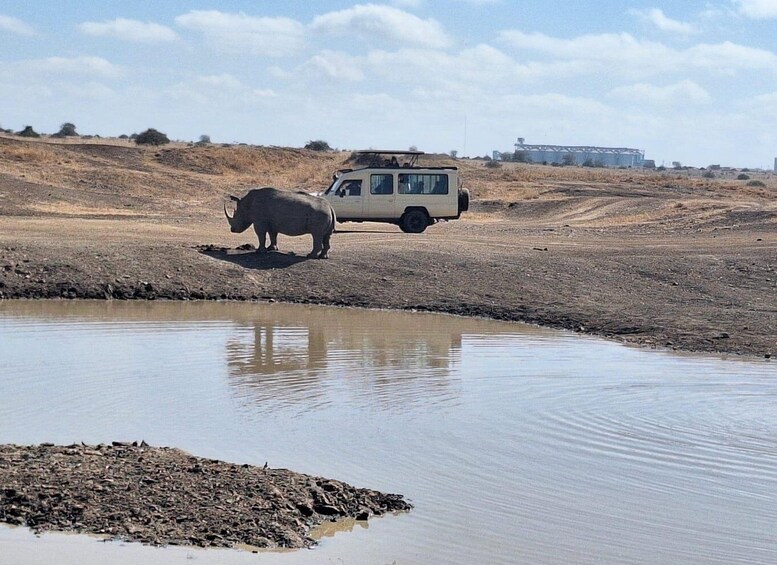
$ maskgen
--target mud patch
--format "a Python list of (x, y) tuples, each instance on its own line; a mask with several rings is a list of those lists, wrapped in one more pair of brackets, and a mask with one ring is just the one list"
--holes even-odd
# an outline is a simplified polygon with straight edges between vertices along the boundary
[(84, 445), (56, 446), (48, 443), (35, 446), (0, 445), (0, 522), (30, 527), (36, 532), (52, 530), (104, 535), (111, 538), (157, 545), (184, 545), (228, 547), (249, 546), (260, 548), (301, 548), (315, 545), (309, 530), (318, 525), (347, 518), (366, 520), (371, 516), (410, 509), (411, 505), (398, 495), (357, 488), (339, 481), (297, 473), (288, 470), (235, 464), (193, 456), (178, 449), (116, 442), (111, 445)]

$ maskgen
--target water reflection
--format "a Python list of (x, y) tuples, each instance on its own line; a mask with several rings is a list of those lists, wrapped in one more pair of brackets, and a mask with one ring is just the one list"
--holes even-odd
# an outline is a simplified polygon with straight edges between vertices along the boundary
[(319, 308), (311, 310), (296, 310), (280, 317), (276, 313), (269, 317), (257, 312), (259, 319), (229, 340), (226, 346), (231, 384), (240, 389), (242, 398), (250, 398), (261, 407), (277, 403), (310, 403), (314, 399), (323, 404), (332, 386), (344, 387), (356, 395), (369, 392), (386, 403), (402, 404), (417, 399), (437, 398), (442, 401), (450, 400), (456, 394), (451, 372), (461, 361), (462, 328), (457, 327), (457, 320), (449, 319), (442, 325), (439, 316), (400, 314), (389, 315), (385, 312)]

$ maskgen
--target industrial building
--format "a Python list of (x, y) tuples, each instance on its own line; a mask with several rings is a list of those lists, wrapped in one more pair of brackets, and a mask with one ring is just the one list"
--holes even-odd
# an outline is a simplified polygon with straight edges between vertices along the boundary
[[(529, 145), (524, 143), (524, 138), (518, 138), (515, 148), (515, 155), (518, 160), (537, 163), (576, 165), (589, 164), (593, 166), (616, 167), (643, 167), (645, 159), (643, 150), (628, 148), (617, 148), (593, 146), (536, 145)], [(503, 159), (503, 154), (494, 152), (494, 159)]]

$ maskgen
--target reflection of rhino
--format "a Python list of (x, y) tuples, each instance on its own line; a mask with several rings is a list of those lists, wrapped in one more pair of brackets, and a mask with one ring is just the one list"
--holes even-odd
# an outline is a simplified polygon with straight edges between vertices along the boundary
[(330, 238), (335, 228), (335, 212), (325, 199), (300, 192), (293, 193), (269, 187), (250, 190), (243, 198), (229, 196), (237, 203), (234, 215), (230, 217), (225, 205), (225, 213), (233, 233), (242, 233), (253, 223), (259, 242), (258, 252), (264, 252), (266, 233), (270, 236), (269, 250), (277, 250), (277, 233), (293, 236), (311, 234), (313, 238), (313, 249), (307, 257), (327, 258), (330, 247)]

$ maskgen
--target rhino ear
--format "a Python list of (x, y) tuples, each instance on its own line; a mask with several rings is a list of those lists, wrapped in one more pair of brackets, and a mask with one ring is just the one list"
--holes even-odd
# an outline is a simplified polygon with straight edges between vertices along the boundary
[(229, 197), (232, 200), (236, 202), (238, 202), (241, 200), (238, 197), (230, 194)]

